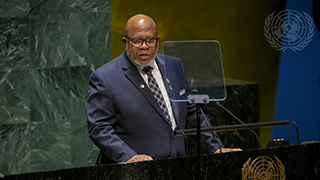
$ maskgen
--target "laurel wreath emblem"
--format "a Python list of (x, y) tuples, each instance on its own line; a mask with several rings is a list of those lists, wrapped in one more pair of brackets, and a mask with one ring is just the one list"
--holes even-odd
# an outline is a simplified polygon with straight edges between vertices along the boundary
[(241, 168), (242, 174), (242, 180), (264, 179), (269, 179), (284, 180), (286, 179), (285, 168), (285, 167), (282, 162), (279, 158), (275, 156), (271, 157), (265, 156), (260, 156), (258, 157), (252, 161), (251, 162), (251, 158), (248, 159), (246, 163), (244, 163), (242, 169)]
[[(298, 51), (302, 50), (312, 41), (314, 34), (314, 24), (311, 16), (308, 14), (304, 12), (303, 12), (305, 20), (306, 20), (308, 28), (307, 29), (307, 33), (302, 41), (298, 44), (293, 46), (294, 45), (287, 45), (283, 43), (277, 42), (272, 33), (270, 29), (272, 20), (274, 19), (274, 16), (275, 12), (273, 12), (265, 19), (264, 32), (264, 34), (268, 43), (276, 50), (284, 52), (288, 49), (290, 49), (295, 52)], [(279, 14), (282, 12), (278, 13)]]

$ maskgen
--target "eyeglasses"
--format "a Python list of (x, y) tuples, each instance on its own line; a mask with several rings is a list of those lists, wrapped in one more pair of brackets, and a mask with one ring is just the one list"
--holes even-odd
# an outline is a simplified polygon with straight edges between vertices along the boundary
[(156, 46), (158, 38), (150, 38), (143, 40), (144, 39), (133, 38), (129, 38), (126, 34), (124, 37), (128, 39), (132, 42), (133, 47), (139, 48), (140, 47), (144, 44), (142, 43), (145, 42), (147, 46), (151, 48)]

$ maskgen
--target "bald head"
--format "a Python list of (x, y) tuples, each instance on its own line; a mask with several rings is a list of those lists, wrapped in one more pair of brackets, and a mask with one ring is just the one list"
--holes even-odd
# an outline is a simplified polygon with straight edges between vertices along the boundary
[(139, 33), (139, 32), (144, 30), (151, 31), (156, 34), (154, 35), (157, 36), (157, 28), (156, 24), (152, 18), (146, 15), (142, 14), (138, 14), (130, 18), (127, 22), (125, 29), (126, 34), (129, 36), (130, 36), (135, 33)]
[(135, 64), (141, 66), (146, 66), (155, 58), (157, 51), (159, 36), (157, 34), (157, 27), (153, 19), (146, 15), (139, 14), (130, 18), (127, 22), (125, 30), (127, 34), (122, 39), (126, 47), (126, 52), (129, 59)]

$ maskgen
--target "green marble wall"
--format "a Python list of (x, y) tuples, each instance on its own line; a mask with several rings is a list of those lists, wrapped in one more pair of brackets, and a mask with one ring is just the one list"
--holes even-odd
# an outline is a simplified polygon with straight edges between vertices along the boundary
[(88, 77), (95, 68), (110, 60), (111, 51), (110, 46), (110, 0), (61, 0), (57, 1), (41, 0), (8, 0), (0, 2), (0, 174), (10, 174), (93, 165), (99, 152), (87, 136), (86, 127), (85, 103), (87, 97)]

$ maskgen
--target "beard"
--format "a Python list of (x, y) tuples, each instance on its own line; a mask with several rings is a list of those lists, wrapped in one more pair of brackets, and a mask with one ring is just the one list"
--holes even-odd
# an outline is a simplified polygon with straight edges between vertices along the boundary
[(158, 43), (156, 46), (156, 54), (152, 57), (151, 61), (147, 64), (143, 64), (139, 62), (139, 61), (135, 59), (134, 55), (129, 51), (128, 44), (125, 49), (126, 50), (126, 54), (129, 60), (135, 65), (139, 67), (142, 67), (143, 68), (147, 66), (154, 60), (156, 55), (158, 51)]

